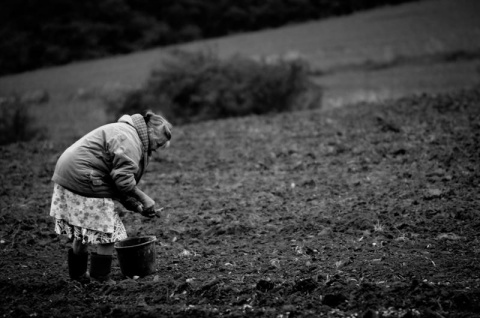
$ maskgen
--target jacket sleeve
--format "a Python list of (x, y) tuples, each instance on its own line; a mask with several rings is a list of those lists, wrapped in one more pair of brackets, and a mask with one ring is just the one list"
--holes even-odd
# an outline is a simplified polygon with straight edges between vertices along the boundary
[(125, 194), (134, 191), (136, 184), (135, 175), (139, 169), (139, 164), (142, 157), (142, 149), (140, 145), (123, 134), (117, 134), (108, 141), (108, 148), (110, 153), (113, 157), (112, 164), (112, 168), (110, 175), (120, 193)]

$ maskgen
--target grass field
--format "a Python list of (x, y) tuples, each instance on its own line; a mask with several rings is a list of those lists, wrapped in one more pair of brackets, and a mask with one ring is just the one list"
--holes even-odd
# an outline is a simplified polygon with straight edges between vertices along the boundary
[(294, 55), (304, 58), (311, 64), (316, 74), (324, 74), (314, 78), (326, 88), (323, 104), (324, 108), (337, 107), (363, 100), (377, 100), (424, 92), (443, 92), (476, 85), (480, 78), (480, 19), (476, 16), (480, 9), (480, 3), (475, 0), (426, 0), (393, 7), (386, 7), (353, 15), (258, 32), (238, 35), (142, 52), (124, 56), (79, 63), (0, 78), (0, 96), (43, 90), (50, 94), (50, 102), (31, 110), (40, 126), (48, 126), (52, 134), (59, 135), (71, 134), (78, 135), (105, 122), (106, 118), (101, 101), (94, 98), (83, 99), (73, 98), (88, 92), (102, 94), (106, 91), (110, 94), (117, 89), (142, 85), (153, 67), (157, 66), (170, 49), (213, 50), (223, 57), (239, 54), (248, 56), (274, 58)]

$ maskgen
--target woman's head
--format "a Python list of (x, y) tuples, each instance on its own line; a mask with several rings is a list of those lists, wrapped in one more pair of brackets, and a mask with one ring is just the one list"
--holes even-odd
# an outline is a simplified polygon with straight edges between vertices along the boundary
[(148, 134), (150, 147), (149, 151), (155, 151), (159, 148), (165, 148), (169, 146), (171, 137), (171, 132), (172, 126), (166, 119), (161, 116), (149, 111), (144, 117), (147, 125)]

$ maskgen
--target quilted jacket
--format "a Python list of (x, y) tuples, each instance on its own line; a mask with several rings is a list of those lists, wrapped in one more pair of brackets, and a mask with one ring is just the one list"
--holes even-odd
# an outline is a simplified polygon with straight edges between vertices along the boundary
[(88, 133), (64, 151), (57, 162), (52, 180), (72, 192), (87, 197), (122, 199), (126, 195), (134, 190), (148, 164), (148, 157), (147, 152), (148, 140), (139, 132), (146, 127), (138, 127), (138, 122), (134, 121), (132, 116), (124, 115), (115, 123), (104, 125)]

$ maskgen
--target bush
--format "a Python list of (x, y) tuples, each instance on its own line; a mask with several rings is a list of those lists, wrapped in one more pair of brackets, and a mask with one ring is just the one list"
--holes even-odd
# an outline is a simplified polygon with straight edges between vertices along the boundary
[[(160, 112), (176, 124), (194, 122), (205, 120), (257, 114), (274, 113), (316, 107), (320, 106), (321, 89), (310, 81), (308, 74), (308, 65), (300, 59), (288, 61), (281, 59), (271, 63), (236, 56), (229, 59), (223, 60), (210, 52), (193, 52), (176, 51), (158, 69), (154, 70), (144, 87), (129, 94), (125, 99), (119, 110), (120, 113), (128, 113), (143, 112), (148, 109)], [(311, 96), (311, 91), (315, 91), (316, 98), (312, 100), (304, 97)]]
[(28, 141), (34, 139), (41, 139), (45, 137), (44, 130), (34, 127), (34, 119), (29, 115), (27, 104), (21, 101), (19, 97), (0, 98), (0, 145), (3, 145), (19, 141)]

